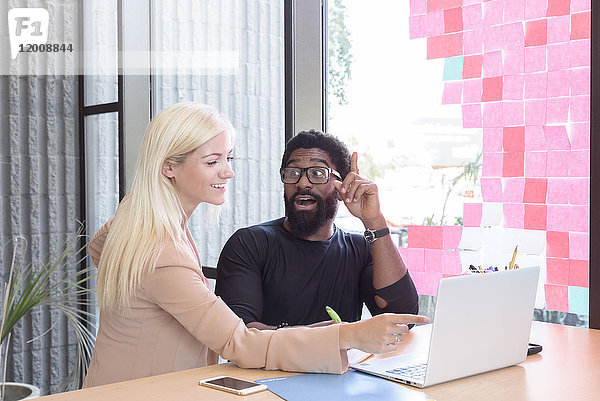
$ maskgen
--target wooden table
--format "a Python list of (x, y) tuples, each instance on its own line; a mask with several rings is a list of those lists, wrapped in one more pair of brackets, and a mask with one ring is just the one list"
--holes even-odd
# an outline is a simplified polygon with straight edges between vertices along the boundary
[[(580, 401), (600, 399), (600, 330), (596, 330), (536, 322), (532, 323), (531, 342), (543, 344), (542, 354), (530, 356), (522, 364), (422, 389), (430, 397), (438, 401), (451, 400), (493, 400), (528, 401), (569, 400)], [(289, 372), (242, 369), (230, 364), (222, 364), (108, 385), (88, 389), (42, 397), (45, 400), (67, 401), (74, 400), (98, 401), (112, 399), (143, 400), (236, 400), (241, 401), (282, 400), (277, 396), (267, 391), (243, 397), (199, 386), (198, 380), (220, 375), (226, 375), (251, 380), (290, 375)], [(428, 343), (428, 327), (415, 327), (406, 337), (398, 353), (416, 351)]]

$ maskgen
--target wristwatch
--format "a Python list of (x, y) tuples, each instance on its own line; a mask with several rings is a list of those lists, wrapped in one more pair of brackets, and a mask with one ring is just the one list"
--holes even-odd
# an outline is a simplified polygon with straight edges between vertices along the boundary
[(375, 231), (368, 229), (365, 230), (363, 235), (367, 243), (372, 243), (377, 240), (377, 239), (385, 236), (390, 234), (389, 226)]

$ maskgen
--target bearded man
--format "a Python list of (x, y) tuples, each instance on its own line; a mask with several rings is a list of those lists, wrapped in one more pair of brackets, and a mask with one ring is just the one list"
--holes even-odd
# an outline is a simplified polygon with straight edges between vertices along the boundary
[[(331, 306), (345, 322), (360, 320), (364, 302), (373, 316), (382, 313), (418, 314), (418, 297), (414, 284), (390, 235), (386, 220), (381, 212), (377, 185), (360, 176), (356, 153), (350, 155), (346, 146), (334, 136), (312, 130), (300, 132), (286, 143), (280, 173), (284, 187), (285, 217), (239, 230), (232, 235), (223, 248), (218, 262), (216, 292), (250, 328), (273, 329), (294, 325), (318, 325), (331, 323), (324, 306)], [(361, 220), (365, 228), (364, 235), (348, 233), (335, 226), (334, 221), (341, 201), (351, 214)]]

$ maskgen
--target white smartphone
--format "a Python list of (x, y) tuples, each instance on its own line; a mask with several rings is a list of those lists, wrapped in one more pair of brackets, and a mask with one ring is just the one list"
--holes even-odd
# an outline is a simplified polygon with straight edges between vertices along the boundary
[(200, 385), (224, 391), (240, 395), (247, 395), (266, 390), (267, 386), (266, 385), (244, 380), (226, 376), (220, 376), (198, 381)]

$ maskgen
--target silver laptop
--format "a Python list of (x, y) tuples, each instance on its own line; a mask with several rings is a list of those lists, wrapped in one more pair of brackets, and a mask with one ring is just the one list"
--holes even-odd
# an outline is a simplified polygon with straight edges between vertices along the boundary
[(383, 359), (377, 359), (350, 365), (356, 370), (419, 387), (425, 387), (513, 365), (524, 361), (527, 353), (539, 273), (539, 266), (512, 270), (481, 274), (475, 274), (441, 279), (439, 286), (428, 353), (418, 354), (409, 354)]

